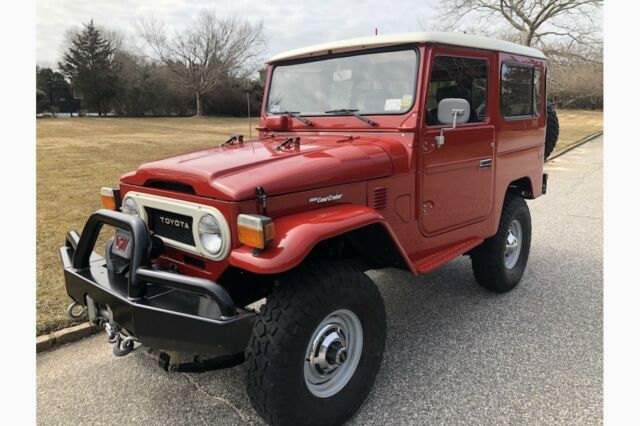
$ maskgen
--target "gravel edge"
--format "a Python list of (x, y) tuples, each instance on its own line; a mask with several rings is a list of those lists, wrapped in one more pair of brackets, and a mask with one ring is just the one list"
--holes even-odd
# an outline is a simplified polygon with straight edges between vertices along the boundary
[(36, 353), (38, 353), (56, 348), (62, 345), (76, 341), (96, 333), (99, 331), (98, 327), (89, 322), (86, 322), (78, 325), (55, 331), (48, 334), (44, 334), (36, 337)]
[(579, 140), (573, 144), (550, 156), (545, 162), (545, 163), (557, 158), (573, 149), (578, 147), (604, 134), (604, 130), (601, 130), (584, 138)]

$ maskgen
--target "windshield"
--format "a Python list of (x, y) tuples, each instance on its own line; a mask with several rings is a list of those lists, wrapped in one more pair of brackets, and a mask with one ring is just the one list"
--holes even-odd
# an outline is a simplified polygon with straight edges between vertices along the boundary
[(303, 115), (323, 115), (333, 113), (337, 110), (353, 110), (361, 114), (403, 114), (413, 107), (417, 74), (417, 52), (412, 49), (404, 50), (359, 54), (288, 65), (279, 65), (273, 70), (266, 111), (270, 114), (293, 112)]

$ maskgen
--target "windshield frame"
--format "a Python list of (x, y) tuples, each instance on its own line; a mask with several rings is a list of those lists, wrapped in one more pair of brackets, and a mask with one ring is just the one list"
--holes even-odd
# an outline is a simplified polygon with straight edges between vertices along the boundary
[[(277, 68), (281, 66), (292, 65), (304, 63), (315, 62), (343, 57), (349, 57), (377, 53), (401, 51), (413, 51), (416, 55), (414, 85), (414, 89), (412, 103), (405, 112), (388, 112), (364, 113), (357, 111), (357, 113), (363, 116), (402, 116), (408, 114), (414, 109), (417, 99), (421, 60), (420, 49), (416, 43), (405, 44), (365, 49), (353, 51), (325, 54), (308, 58), (299, 58), (280, 61), (272, 64), (269, 79), (267, 95), (264, 104), (264, 109), (263, 113), (267, 116), (275, 116), (282, 115), (282, 113), (274, 113), (268, 111), (269, 99), (271, 95), (271, 88), (274, 74)], [(332, 117), (351, 116), (350, 114), (344, 113), (321, 113), (319, 114), (297, 114), (303, 117)]]

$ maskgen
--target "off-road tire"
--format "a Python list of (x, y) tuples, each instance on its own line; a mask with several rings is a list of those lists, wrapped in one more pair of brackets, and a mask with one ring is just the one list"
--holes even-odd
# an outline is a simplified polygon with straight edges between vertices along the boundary
[(550, 104), (547, 104), (547, 118), (546, 135), (545, 142), (544, 159), (546, 160), (551, 154), (555, 148), (559, 135), (560, 130), (558, 117), (554, 107)]
[[(480, 245), (471, 251), (471, 259), (474, 276), (479, 285), (492, 292), (503, 293), (511, 290), (519, 283), (527, 264), (531, 240), (531, 220), (529, 210), (525, 200), (520, 196), (514, 193), (508, 192), (505, 198), (497, 234), (487, 239)], [(505, 246), (510, 224), (514, 219), (518, 220), (522, 228), (522, 237), (520, 253), (515, 265), (510, 269), (505, 265)]]
[[(268, 423), (274, 425), (333, 425), (342, 424), (357, 411), (373, 385), (382, 361), (386, 335), (386, 316), (384, 303), (377, 288), (367, 275), (348, 266), (337, 263), (312, 264), (298, 268), (279, 281), (274, 290), (260, 310), (245, 353), (247, 369), (247, 391), (253, 406), (259, 415)], [(363, 336), (362, 354), (351, 379), (338, 393), (327, 398), (317, 397), (310, 392), (304, 376), (305, 355), (310, 339), (316, 328), (328, 315), (340, 309), (348, 309), (356, 314), (362, 326)]]

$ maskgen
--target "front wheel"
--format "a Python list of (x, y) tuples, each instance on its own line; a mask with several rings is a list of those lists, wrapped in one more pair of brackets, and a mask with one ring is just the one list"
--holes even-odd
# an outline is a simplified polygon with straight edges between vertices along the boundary
[(383, 357), (386, 333), (386, 324), (384, 303), (374, 283), (363, 273), (338, 263), (308, 265), (291, 273), (281, 281), (260, 311), (246, 353), (248, 370), (247, 383), (249, 397), (258, 414), (269, 423), (275, 425), (326, 425), (341, 424), (355, 413), (372, 388)]
[(512, 289), (519, 283), (527, 264), (531, 240), (531, 219), (526, 201), (518, 195), (508, 192), (504, 202), (498, 232), (492, 237), (487, 239), (480, 245), (471, 251), (471, 258), (473, 271), (477, 282), (483, 287), (494, 292), (503, 293)]

